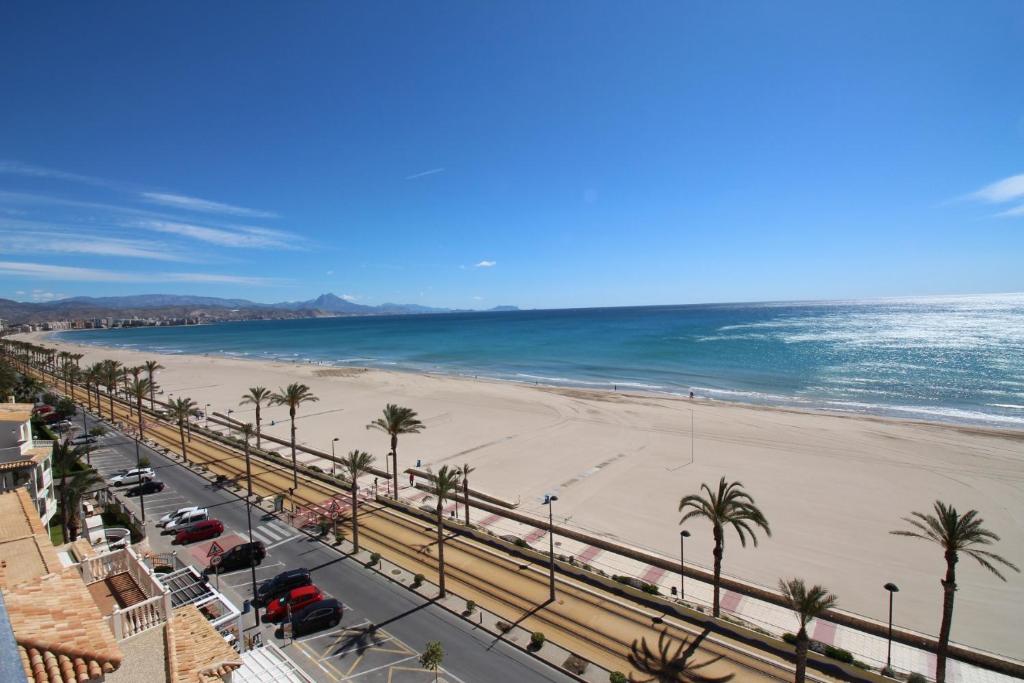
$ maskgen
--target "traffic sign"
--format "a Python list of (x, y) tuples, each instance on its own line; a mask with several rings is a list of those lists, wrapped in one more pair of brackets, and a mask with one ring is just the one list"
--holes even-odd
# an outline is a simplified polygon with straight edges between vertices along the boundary
[(216, 567), (220, 565), (222, 560), (222, 554), (213, 555), (210, 561), (210, 567)]
[(215, 540), (211, 545), (208, 551), (207, 556), (209, 558), (214, 557), (218, 557), (225, 552), (224, 550)]

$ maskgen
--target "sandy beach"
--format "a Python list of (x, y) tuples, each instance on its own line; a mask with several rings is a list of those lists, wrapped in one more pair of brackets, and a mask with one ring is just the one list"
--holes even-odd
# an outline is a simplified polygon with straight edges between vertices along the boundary
[[(742, 482), (769, 519), (774, 534), (755, 547), (742, 548), (732, 531), (727, 535), (724, 570), (729, 575), (773, 587), (780, 577), (797, 576), (826, 585), (839, 596), (841, 608), (881, 620), (886, 617), (888, 595), (881, 586), (890, 580), (898, 584), (896, 623), (931, 634), (938, 632), (944, 564), (940, 549), (928, 543), (889, 535), (912, 510), (928, 511), (937, 498), (963, 509), (978, 508), (989, 527), (1003, 538), (995, 551), (1024, 566), (1024, 434), (642, 395), (594, 392), (378, 370), (339, 370), (317, 366), (213, 357), (139, 353), (58, 342), (38, 333), (17, 337), (86, 354), (82, 365), (112, 357), (131, 365), (155, 358), (166, 368), (157, 374), (164, 395), (187, 396), (203, 407), (252, 421), (254, 410), (237, 404), (248, 387), (259, 385), (274, 389), (295, 381), (306, 382), (321, 401), (301, 407), (297, 424), (300, 443), (328, 451), (335, 436), (339, 453), (356, 448), (384, 457), (388, 437), (364, 427), (389, 401), (416, 409), (427, 428), (422, 434), (403, 437), (399, 444), (400, 466), (472, 465), (472, 487), (521, 502), (521, 510), (539, 512), (544, 494), (558, 491), (558, 515), (573, 525), (678, 558), (678, 500), (705, 482), (714, 483), (722, 476)], [(961, 558), (953, 640), (1014, 657), (1023, 657), (1024, 576), (1011, 572), (1005, 584), (967, 558)], [(712, 541), (707, 523), (692, 522), (686, 560), (710, 566)], [(264, 432), (288, 438), (287, 409), (264, 409)]]

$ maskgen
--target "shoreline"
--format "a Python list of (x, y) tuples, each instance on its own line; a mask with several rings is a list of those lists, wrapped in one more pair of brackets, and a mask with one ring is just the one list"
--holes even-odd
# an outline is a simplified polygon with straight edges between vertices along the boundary
[(597, 400), (613, 396), (679, 401), (687, 405), (700, 404), (722, 406), (736, 406), (747, 409), (783, 412), (953, 429), (969, 433), (990, 434), (1013, 438), (1024, 439), (1024, 424), (1019, 427), (1004, 427), (979, 420), (934, 419), (909, 417), (891, 414), (901, 409), (877, 405), (863, 411), (845, 410), (836, 408), (794, 405), (784, 401), (801, 402), (793, 397), (784, 397), (779, 403), (723, 399), (698, 394), (691, 400), (683, 392), (629, 389), (625, 390), (578, 386), (589, 382), (566, 379), (565, 383), (531, 381), (441, 370), (433, 371), (404, 367), (393, 362), (394, 368), (353, 365), (346, 363), (255, 356), (247, 353), (207, 353), (169, 352), (106, 345), (101, 343), (75, 342), (57, 337), (58, 334), (79, 332), (84, 330), (62, 330), (42, 332), (22, 333), (11, 337), (87, 350), (101, 349), (114, 353), (134, 353), (174, 357), (213, 358), (261, 363), (282, 364), (288, 367), (312, 368), (420, 375), (426, 377), (440, 377), (469, 382), (480, 382), (519, 386), (547, 391), (579, 392)]
[[(399, 467), (472, 466), (472, 487), (508, 500), (519, 500), (523, 513), (546, 515), (543, 496), (557, 491), (556, 520), (667, 557), (679, 557), (679, 498), (725, 478), (741, 482), (770, 520), (773, 534), (743, 548), (734, 534), (727, 537), (724, 573), (759, 585), (774, 586), (780, 577), (798, 576), (827, 586), (840, 597), (840, 608), (884, 621), (883, 583), (901, 585), (899, 626), (936, 634), (940, 615), (941, 551), (929, 544), (890, 535), (912, 511), (929, 511), (935, 499), (978, 512), (1002, 539), (995, 550), (1020, 565), (1024, 557), (1024, 434), (1013, 430), (662, 395), (538, 385), (391, 369), (339, 367), (225, 355), (161, 354), (45, 338), (42, 332), (17, 337), (83, 353), (82, 366), (109, 357), (134, 365), (153, 358), (167, 368), (156, 373), (164, 401), (172, 395), (191, 397), (202, 411), (234, 412), (233, 419), (252, 422), (255, 410), (238, 402), (247, 389), (258, 384), (274, 390), (295, 381), (309, 385), (320, 402), (301, 405), (296, 421), (298, 443), (329, 453), (336, 437), (339, 456), (355, 448), (375, 455), (379, 465), (389, 446), (387, 436), (365, 427), (389, 402), (416, 409), (426, 429), (399, 439)], [(1024, 581), (1015, 575), (1005, 584), (972, 563), (961, 562), (954, 641), (1024, 659), (1024, 645), (1011, 635), (1024, 629)], [(711, 564), (711, 526), (688, 522), (687, 562)], [(286, 407), (263, 407), (263, 433), (287, 440), (290, 426)], [(318, 464), (317, 457), (299, 454), (303, 463)], [(601, 566), (599, 552), (589, 562)]]

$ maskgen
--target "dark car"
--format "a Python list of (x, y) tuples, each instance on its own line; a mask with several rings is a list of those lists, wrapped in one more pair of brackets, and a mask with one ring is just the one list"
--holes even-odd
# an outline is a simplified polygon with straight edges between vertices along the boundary
[(173, 543), (178, 544), (183, 544), (197, 541), (210, 539), (219, 536), (224, 530), (223, 524), (218, 520), (203, 520), (191, 524), (177, 532)]
[(301, 568), (283, 572), (264, 582), (257, 588), (256, 595), (253, 602), (256, 607), (264, 607), (277, 598), (295, 588), (313, 584), (309, 569)]
[(221, 573), (249, 567), (259, 565), (266, 556), (266, 548), (263, 542), (257, 541), (250, 543), (243, 543), (229, 549), (222, 554), (218, 565), (208, 567), (204, 573), (210, 574)]
[(293, 637), (314, 632), (324, 628), (336, 627), (340, 622), (343, 615), (343, 605), (336, 599), (331, 598), (318, 601), (293, 614), (291, 623)]
[(129, 496), (138, 496), (144, 494), (150, 494), (160, 492), (164, 490), (165, 486), (163, 482), (156, 480), (149, 480), (129, 489), (126, 493)]

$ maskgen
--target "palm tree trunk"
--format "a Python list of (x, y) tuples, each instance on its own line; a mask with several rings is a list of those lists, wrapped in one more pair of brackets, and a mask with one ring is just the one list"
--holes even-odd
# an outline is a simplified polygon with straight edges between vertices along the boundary
[(942, 583), (944, 593), (943, 600), (943, 610), (938, 645), (936, 653), (937, 657), (936, 664), (936, 683), (945, 683), (947, 651), (950, 636), (954, 605), (956, 586), (955, 566), (958, 560), (957, 552), (947, 550), (946, 554), (947, 568), (945, 578)]
[(795, 683), (804, 683), (805, 678), (807, 654), (809, 646), (809, 638), (806, 629), (802, 626), (797, 636), (796, 643), (796, 668)]
[(256, 427), (257, 449), (260, 450), (261, 448), (261, 415), (260, 406), (257, 402), (256, 409)]
[(464, 496), (465, 514), (465, 522), (468, 527), (470, 524), (470, 515), (469, 494), (468, 477), (463, 479)]
[(357, 517), (357, 507), (356, 482), (354, 477), (351, 482), (351, 508), (352, 520), (353, 538), (354, 552), (359, 552), (358, 522)]
[(443, 518), (442, 502), (439, 496), (437, 511), (437, 525), (438, 547), (439, 573), (439, 588), (440, 590), (439, 597), (442, 598), (446, 597), (445, 578), (444, 549)]
[(150, 378), (151, 385), (150, 388), (150, 410), (155, 412), (155, 385), (153, 382), (153, 378), (151, 373)]
[(297, 489), (297, 467), (296, 444), (296, 438), (295, 417), (294, 410), (290, 411), (291, 421), (291, 450), (293, 465), (293, 490)]
[(142, 403), (142, 396), (141, 394), (137, 397), (138, 419), (138, 423), (140, 440), (144, 437), (143, 426)]
[(184, 431), (184, 427), (183, 423), (179, 420), (179, 431), (181, 443), (183, 463), (187, 465), (188, 463)]
[(109, 405), (111, 420), (113, 422), (115, 418), (114, 414), (113, 399), (113, 390), (108, 386), (108, 391)]
[(397, 454), (397, 444), (398, 442), (397, 435), (392, 435), (391, 440), (391, 444), (393, 463), (393, 483), (394, 487), (393, 491), (393, 495), (396, 500), (399, 498), (398, 491), (398, 477)]
[(715, 545), (713, 553), (714, 559), (713, 590), (713, 617), (720, 617), (720, 580), (722, 556), (724, 552), (723, 541), (723, 530), (717, 525), (713, 528)]

